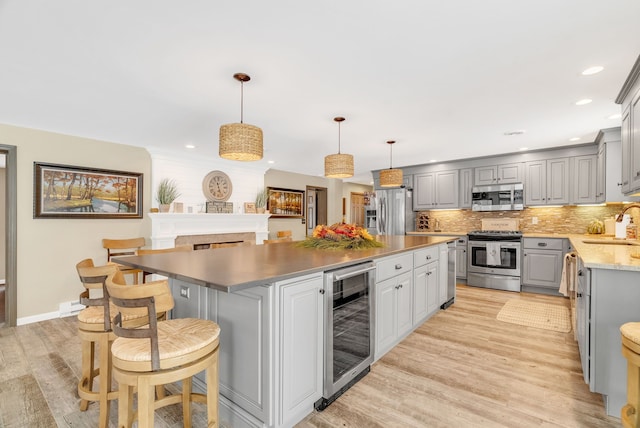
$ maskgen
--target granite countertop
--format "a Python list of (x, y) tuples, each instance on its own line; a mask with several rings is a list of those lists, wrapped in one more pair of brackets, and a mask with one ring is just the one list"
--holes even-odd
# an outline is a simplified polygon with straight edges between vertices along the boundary
[(384, 243), (386, 247), (357, 250), (324, 250), (297, 247), (294, 242), (263, 245), (230, 247), (188, 252), (181, 252), (114, 258), (119, 263), (180, 280), (227, 292), (235, 291), (313, 273), (327, 271), (366, 261), (452, 241), (451, 235), (441, 236), (379, 236), (375, 238)]
[[(631, 253), (640, 255), (640, 240), (635, 241), (616, 240), (613, 235), (593, 234), (554, 233), (546, 232), (527, 232), (522, 234), (524, 238), (548, 238), (569, 239), (574, 250), (578, 253), (586, 267), (590, 268), (640, 271), (640, 258), (631, 257)], [(424, 232), (407, 232), (411, 235), (421, 236), (461, 236), (466, 235), (466, 232), (458, 231), (449, 231), (439, 232), (428, 231)], [(585, 243), (584, 241), (602, 241), (602, 244), (590, 242)]]

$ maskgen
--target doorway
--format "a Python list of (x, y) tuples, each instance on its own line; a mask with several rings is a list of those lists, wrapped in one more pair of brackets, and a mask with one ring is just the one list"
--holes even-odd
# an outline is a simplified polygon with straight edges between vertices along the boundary
[(328, 216), (327, 211), (327, 207), (328, 193), (326, 188), (307, 186), (306, 189), (307, 206), (306, 213), (306, 235), (311, 236), (315, 227), (321, 224), (327, 224), (327, 220)]
[(0, 236), (4, 237), (0, 241), (0, 255), (4, 260), (4, 272), (0, 272), (4, 283), (0, 285), (0, 327), (16, 326), (17, 317), (17, 292), (16, 288), (17, 268), (17, 159), (17, 147), (5, 145), (0, 145), (0, 158), (2, 173), (0, 179), (0, 209), (4, 218), (0, 220)]
[(365, 227), (365, 193), (350, 192), (350, 222), (358, 226)]

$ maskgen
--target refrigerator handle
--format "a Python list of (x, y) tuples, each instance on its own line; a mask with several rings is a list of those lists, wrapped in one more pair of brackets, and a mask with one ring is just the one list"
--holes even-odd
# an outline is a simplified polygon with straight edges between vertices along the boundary
[(382, 235), (386, 234), (386, 202), (384, 196), (379, 197), (379, 207), (377, 215), (377, 219), (378, 223), (377, 232)]

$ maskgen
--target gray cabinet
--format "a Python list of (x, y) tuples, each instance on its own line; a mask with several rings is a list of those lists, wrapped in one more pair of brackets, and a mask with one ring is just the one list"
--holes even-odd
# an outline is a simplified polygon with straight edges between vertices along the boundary
[(412, 272), (407, 272), (386, 280), (376, 283), (375, 321), (375, 359), (378, 359), (399, 342), (399, 340), (411, 331), (412, 325), (412, 306), (411, 302), (412, 294)]
[(621, 149), (622, 153), (621, 162), (621, 189), (624, 194), (629, 193), (631, 188), (631, 179), (630, 175), (631, 163), (631, 133), (632, 135), (631, 124), (630, 108), (628, 105), (627, 108), (623, 108), (621, 124)]
[(471, 208), (472, 204), (473, 171), (473, 168), (463, 168), (465, 169), (460, 169), (459, 174), (460, 191), (459, 192), (459, 208)]
[(299, 421), (322, 395), (323, 389), (323, 293), (323, 278), (322, 273), (277, 283), (279, 294), (280, 329), (279, 333), (280, 343), (275, 359), (278, 363), (281, 376), (280, 401), (282, 410), (278, 415), (278, 426), (291, 426)]
[(421, 324), (430, 316), (438, 310), (439, 306), (438, 290), (439, 272), (439, 267), (438, 262), (439, 256), (438, 247), (430, 247), (426, 249), (417, 251), (414, 254), (413, 293), (412, 299), (413, 303), (413, 319), (412, 324), (415, 327)]
[[(607, 170), (606, 167), (606, 143), (599, 144), (599, 145), (596, 163), (596, 203), (600, 203), (605, 202), (607, 196), (606, 195)], [(619, 180), (615, 180), (616, 184)]]
[(437, 209), (444, 209), (457, 208), (459, 203), (458, 199), (459, 173), (458, 169), (449, 171), (443, 171), (414, 174), (413, 179), (414, 183), (413, 188), (413, 207), (414, 211)]
[(480, 167), (476, 167), (474, 171), (474, 185), (506, 184), (522, 182), (522, 163), (512, 163), (510, 164), (505, 164)]
[(467, 237), (466, 236), (462, 237), (459, 237), (456, 242), (456, 278), (462, 279), (466, 279), (467, 275)]
[(618, 96), (615, 103), (621, 104), (622, 118), (622, 127), (621, 131), (622, 147), (622, 162), (621, 166), (622, 174), (622, 191), (626, 194), (634, 193), (640, 190), (640, 56), (636, 61)]
[[(563, 266), (563, 258), (568, 246), (565, 239), (555, 238), (523, 238), (523, 258), (522, 285), (524, 291), (531, 291), (546, 292), (550, 294), (558, 294)], [(527, 287), (533, 287), (529, 290)]]
[[(573, 159), (572, 201), (572, 203), (578, 204), (595, 203), (598, 195), (597, 184), (598, 186), (598, 159), (596, 155), (588, 155), (584, 156), (578, 156)], [(604, 190), (600, 191), (604, 194)]]
[(525, 162), (525, 178), (524, 183), (525, 205), (529, 206), (534, 205), (561, 205), (570, 203), (569, 182), (569, 158), (554, 159)]
[[(603, 394), (606, 413), (611, 416), (619, 417), (621, 408), (626, 403), (627, 363), (620, 351), (621, 347), (620, 326), (625, 323), (638, 321), (638, 303), (640, 299), (640, 274), (636, 271), (610, 269), (582, 268), (583, 287), (581, 296), (582, 302), (576, 301), (576, 312), (581, 304), (585, 308), (576, 315), (582, 320), (578, 337), (583, 369), (591, 391)], [(578, 287), (582, 277), (578, 276)]]
[(590, 382), (590, 366), (589, 362), (590, 348), (590, 338), (589, 334), (590, 330), (590, 293), (591, 289), (590, 278), (590, 270), (583, 267), (582, 261), (578, 256), (577, 265), (577, 279), (575, 300), (576, 322), (575, 328), (576, 330), (575, 335), (578, 342), (579, 351), (584, 380), (588, 385)]

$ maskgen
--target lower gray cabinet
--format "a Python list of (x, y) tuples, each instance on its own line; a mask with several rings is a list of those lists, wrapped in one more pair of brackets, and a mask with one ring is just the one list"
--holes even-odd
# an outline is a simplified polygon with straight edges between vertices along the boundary
[(375, 284), (376, 286), (375, 318), (376, 322), (375, 327), (376, 336), (375, 345), (375, 358), (376, 360), (394, 346), (401, 338), (412, 330), (412, 272), (407, 272)]
[[(523, 247), (523, 258), (522, 285), (525, 291), (535, 291), (547, 292), (551, 294), (558, 294), (561, 278), (565, 249), (565, 239), (559, 238), (524, 238)], [(526, 286), (535, 288), (532, 290), (527, 290)]]

